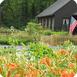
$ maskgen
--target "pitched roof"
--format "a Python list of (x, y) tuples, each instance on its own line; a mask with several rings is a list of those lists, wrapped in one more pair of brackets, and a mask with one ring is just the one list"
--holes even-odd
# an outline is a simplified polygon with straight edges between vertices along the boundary
[(54, 4), (50, 6), (38, 15), (35, 17), (41, 17), (53, 15), (55, 12), (64, 6), (72, 0), (57, 0)]

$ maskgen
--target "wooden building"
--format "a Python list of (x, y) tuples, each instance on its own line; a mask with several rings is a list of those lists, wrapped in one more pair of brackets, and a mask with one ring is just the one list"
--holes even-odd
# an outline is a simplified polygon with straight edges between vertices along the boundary
[(77, 20), (77, 4), (75, 0), (57, 0), (54, 4), (50, 6), (38, 15), (36, 16), (38, 20), (39, 24), (40, 22), (42, 26), (48, 28), (49, 28), (54, 31), (62, 31), (60, 30), (68, 31), (71, 23), (71, 16), (75, 17)]

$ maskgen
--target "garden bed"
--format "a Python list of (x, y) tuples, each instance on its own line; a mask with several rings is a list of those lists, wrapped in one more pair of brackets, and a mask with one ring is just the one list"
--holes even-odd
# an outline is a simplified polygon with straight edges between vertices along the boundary
[(5, 48), (0, 48), (0, 75), (2, 75), (2, 77), (74, 77), (76, 75), (77, 71), (77, 47), (76, 47), (68, 41), (66, 44), (64, 44), (62, 48), (64, 49), (55, 50), (58, 52), (53, 51), (52, 48), (51, 48), (48, 46), (41, 43), (29, 43), (31, 44), (27, 46), (29, 46), (27, 49), (25, 48), (26, 46), (23, 46), (22, 50), (20, 49), (16, 49), (15, 47)]

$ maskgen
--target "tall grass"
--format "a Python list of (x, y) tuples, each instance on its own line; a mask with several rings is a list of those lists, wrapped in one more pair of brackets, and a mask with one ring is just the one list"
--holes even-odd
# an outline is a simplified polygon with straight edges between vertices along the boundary
[(53, 46), (58, 45), (63, 45), (64, 42), (68, 40), (70, 40), (73, 44), (77, 45), (77, 36), (64, 35), (52, 35), (50, 36), (46, 36), (42, 37), (41, 41), (45, 43), (51, 45), (55, 45)]

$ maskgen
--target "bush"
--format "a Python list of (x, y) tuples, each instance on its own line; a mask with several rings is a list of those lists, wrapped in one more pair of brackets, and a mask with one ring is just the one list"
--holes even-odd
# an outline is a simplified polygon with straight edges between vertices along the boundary
[(52, 33), (52, 31), (50, 30), (45, 30), (44, 33), (44, 35), (51, 35)]
[(39, 24), (33, 22), (29, 22), (27, 25), (26, 29), (25, 29), (29, 36), (30, 35), (32, 37), (34, 38), (31, 40), (34, 40), (34, 42), (40, 41), (41, 34), (42, 26)]

